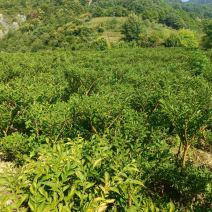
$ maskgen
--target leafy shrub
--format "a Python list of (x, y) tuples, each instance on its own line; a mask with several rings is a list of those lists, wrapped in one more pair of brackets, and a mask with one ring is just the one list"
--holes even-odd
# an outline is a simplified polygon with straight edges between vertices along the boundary
[(212, 134), (211, 130), (205, 130), (204, 133), (203, 132), (205, 142), (210, 146), (210, 151), (211, 153), (212, 141)]
[(208, 19), (204, 21), (204, 28), (205, 36), (202, 37), (202, 41), (203, 47), (207, 49), (212, 48), (212, 41), (211, 43), (212, 35), (212, 21)]
[(165, 43), (164, 43), (166, 47), (179, 47), (180, 45), (180, 39), (178, 35), (179, 34), (174, 33), (172, 34), (166, 39), (165, 38)]
[(142, 27), (143, 29), (142, 22), (141, 18), (135, 15), (136, 14), (131, 14), (133, 15), (130, 15), (126, 21), (123, 26), (123, 30), (122, 33), (125, 37), (125, 40), (130, 42), (130, 41), (134, 40), (138, 40), (139, 36), (142, 32)]
[(198, 43), (197, 39), (192, 31), (188, 30), (181, 29), (178, 33), (174, 33), (169, 36), (165, 41), (165, 46), (168, 47), (180, 47), (193, 48), (197, 48), (199, 44)]
[(27, 191), (29, 187), (29, 183), (25, 174), (22, 168), (18, 168), (11, 165), (11, 166), (2, 169), (5, 171), (1, 173), (0, 180), (0, 188), (1, 186), (0, 195), (0, 211), (5, 212), (11, 212), (15, 211), (26, 212), (27, 208), (23, 206), (27, 201), (29, 196)]
[(101, 25), (98, 29), (99, 34), (100, 33), (103, 33), (105, 31), (104, 27), (101, 27)]
[(160, 45), (160, 37), (157, 35), (159, 34), (153, 33), (149, 34), (140, 34), (139, 36), (138, 45), (142, 47), (155, 47)]
[[(194, 140), (205, 129), (211, 127), (211, 89), (210, 62), (208, 68), (195, 75), (195, 63), (198, 59), (198, 52), (181, 48), (162, 48), (154, 49), (130, 48), (129, 43), (119, 42), (120, 46), (124, 48), (108, 52), (90, 51), (71, 52), (67, 51), (30, 54), (2, 54), (0, 58), (0, 135), (5, 149), (0, 150), (5, 154), (12, 152), (18, 156), (26, 154), (31, 158), (23, 157), (17, 160), (19, 164), (24, 160), (23, 173), (15, 177), (16, 172), (8, 174), (14, 177), (7, 179), (11, 182), (5, 182), (7, 176), (0, 175), (6, 187), (4, 196), (0, 196), (1, 201), (5, 196), (7, 189), (17, 190), (23, 182), (27, 183), (14, 201), (14, 209), (26, 205), (27, 210), (44, 211), (43, 207), (50, 210), (53, 204), (56, 210), (62, 210), (83, 211), (89, 208), (94, 211), (107, 206), (107, 211), (143, 211), (148, 207), (149, 211), (159, 209), (170, 210), (171, 202), (167, 207), (167, 200), (172, 199), (178, 206), (177, 210), (186, 207), (186, 203), (190, 205), (193, 197), (198, 208), (203, 206), (198, 196), (200, 191), (204, 196), (205, 203), (211, 203), (210, 190), (211, 175), (202, 167), (195, 168), (190, 161), (182, 164), (181, 154), (176, 158), (172, 153), (178, 145), (173, 139), (177, 133), (185, 153), (194, 144)], [(24, 194), (28, 195), (21, 206), (17, 202)], [(74, 186), (76, 190), (71, 199), (66, 199)], [(109, 173), (108, 188), (112, 188), (107, 194), (105, 184)], [(29, 144), (24, 150), (18, 144)], [(17, 138), (14, 145), (7, 145)], [(1, 204), (1, 209), (10, 210), (8, 205), (5, 209)], [(132, 41), (132, 45), (137, 45), (137, 41)], [(184, 174), (180, 177), (180, 168)], [(85, 189), (89, 182), (91, 187)], [(191, 63), (192, 59), (194, 63), (193, 70)], [(100, 201), (94, 201), (98, 196)], [(62, 43), (58, 39), (58, 46)], [(14, 146), (19, 148), (10, 150)], [(84, 139), (79, 138), (75, 139), (78, 135)]]
[(20, 163), (24, 161), (24, 155), (29, 155), (31, 151), (37, 147), (38, 147), (38, 144), (36, 144), (35, 139), (35, 135), (33, 135), (30, 137), (26, 136), (28, 135), (17, 133), (19, 132), (16, 132), (3, 138), (1, 138), (0, 143), (0, 151), (3, 153), (4, 157), (10, 160), (17, 161), (15, 162)]
[[(17, 192), (14, 204), (7, 206), (5, 210), (20, 208), (23, 201), (28, 200), (28, 204), (32, 212), (52, 211), (56, 209), (60, 211), (104, 211), (112, 207), (119, 211), (125, 210), (127, 211), (158, 210), (156, 206), (150, 199), (142, 199), (142, 196), (136, 194), (144, 187), (143, 183), (136, 179), (132, 178), (138, 172), (137, 163), (133, 160), (127, 164), (123, 164), (125, 160), (120, 160), (123, 156), (119, 159), (112, 149), (106, 141), (93, 138), (90, 142), (86, 141), (80, 138), (72, 140), (68, 139), (70, 141), (65, 144), (57, 144), (52, 148), (47, 138), (47, 144), (42, 146), (39, 150), (39, 157), (37, 161), (27, 157), (28, 163), (24, 166), (22, 171), (12, 173), (8, 179), (8, 172), (6, 169), (4, 175), (0, 177), (2, 184), (6, 185), (9, 191)], [(3, 195), (4, 201), (4, 206), (5, 200), (13, 199), (13, 193), (9, 196)], [(174, 211), (174, 205), (171, 201), (170, 206), (170, 211)], [(15, 176), (19, 178), (16, 182)]]
[(178, 32), (178, 33), (180, 40), (180, 46), (188, 48), (197, 48), (199, 45), (197, 39), (194, 34), (195, 33), (189, 30), (188, 30), (183, 29)]
[(98, 39), (94, 41), (91, 45), (91, 48), (99, 51), (108, 50), (110, 49), (110, 45), (109, 44), (105, 38), (106, 37), (99, 37)]
[(198, 76), (199, 75), (204, 74), (206, 78), (209, 73), (210, 75), (210, 61), (204, 54), (199, 51), (195, 51), (192, 56), (191, 59), (190, 63), (189, 64), (189, 68), (191, 71), (192, 75)]

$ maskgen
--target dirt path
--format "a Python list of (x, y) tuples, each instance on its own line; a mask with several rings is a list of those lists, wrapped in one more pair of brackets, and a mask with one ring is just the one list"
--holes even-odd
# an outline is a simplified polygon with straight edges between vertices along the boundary
[[(199, 149), (189, 148), (187, 158), (187, 160), (193, 161), (194, 162), (194, 166), (199, 167), (199, 166), (203, 166), (203, 165), (207, 167), (211, 172), (212, 170), (212, 154), (205, 151)], [(172, 153), (175, 154), (177, 154), (178, 150), (178, 146), (176, 149), (174, 149)], [(183, 151), (181, 152), (181, 156), (182, 158)]]
[(211, 171), (212, 171), (212, 154), (199, 149), (190, 149), (189, 154), (188, 152), (189, 158), (190, 160), (194, 161), (194, 164), (196, 167), (204, 165)]

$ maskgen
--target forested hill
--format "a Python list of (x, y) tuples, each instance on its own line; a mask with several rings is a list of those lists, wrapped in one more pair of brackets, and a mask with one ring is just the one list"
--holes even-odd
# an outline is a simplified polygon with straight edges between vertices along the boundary
[[(1, 0), (0, 5), (0, 14), (3, 14), (3, 18), (4, 24), (2, 25), (0, 19), (0, 31), (7, 32), (4, 27), (6, 23), (9, 27), (16, 21), (20, 27), (17, 29), (12, 29), (6, 34), (5, 32), (4, 38), (0, 40), (0, 51), (13, 52), (21, 51), (22, 52), (31, 51), (35, 52), (39, 50), (71, 47), (73, 49), (78, 49), (86, 44), (90, 44), (101, 35), (102, 31), (109, 30), (100, 22), (98, 26), (90, 24), (92, 19), (104, 17), (114, 18), (109, 27), (110, 31), (121, 32), (118, 19), (122, 21), (131, 14), (134, 13), (139, 17), (152, 23), (161, 24), (176, 30), (187, 29), (201, 31), (202, 25), (201, 19), (212, 17), (212, 7), (204, 5), (199, 6), (199, 4), (193, 3), (184, 3), (179, 0), (115, 0), (55, 0)], [(21, 22), (16, 18), (18, 14), (23, 15), (27, 17), (25, 22)], [(145, 28), (142, 33), (147, 33)], [(149, 26), (148, 22), (145, 27)]]
[(191, 0), (188, 2), (192, 2), (202, 4), (212, 4), (212, 1), (210, 0)]

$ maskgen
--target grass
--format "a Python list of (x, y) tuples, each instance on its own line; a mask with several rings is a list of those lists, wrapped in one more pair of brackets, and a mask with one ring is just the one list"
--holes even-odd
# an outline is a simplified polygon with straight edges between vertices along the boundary
[(117, 23), (116, 28), (121, 26), (126, 20), (128, 18), (124, 17), (97, 17), (99, 18), (94, 18), (90, 21), (85, 24), (88, 25), (92, 27), (97, 27), (101, 24), (105, 25), (103, 26), (107, 26), (109, 25), (111, 21), (115, 20)]

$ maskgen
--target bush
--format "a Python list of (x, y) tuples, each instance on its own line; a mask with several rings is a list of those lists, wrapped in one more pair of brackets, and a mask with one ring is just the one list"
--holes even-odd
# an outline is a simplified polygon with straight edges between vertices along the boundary
[(123, 30), (122, 33), (125, 37), (124, 39), (127, 41), (138, 40), (139, 38), (139, 36), (142, 32), (142, 19), (136, 15), (134, 14), (132, 14), (132, 15), (128, 17), (127, 21), (125, 22), (123, 26)]
[(197, 39), (192, 31), (182, 29), (184, 30), (180, 30), (178, 33), (174, 33), (169, 36), (165, 41), (165, 46), (168, 47), (178, 47), (193, 48), (197, 48), (199, 44), (198, 43)]
[(37, 147), (38, 145), (35, 141), (35, 137), (34, 133), (31, 137), (26, 136), (28, 135), (17, 133), (19, 132), (15, 132), (5, 137), (0, 140), (0, 150), (3, 154), (6, 159), (16, 161), (18, 164), (23, 162), (24, 160), (24, 155), (29, 155), (31, 151)]
[[(20, 170), (10, 173), (5, 168), (5, 173), (0, 178), (0, 185), (5, 185), (8, 191), (11, 191), (16, 194), (13, 205), (6, 206), (5, 211), (12, 208), (20, 210), (24, 201), (27, 201), (27, 204), (33, 212), (51, 211), (56, 209), (59, 211), (106, 211), (107, 208), (113, 208), (117, 211), (147, 211), (153, 208), (158, 211), (160, 209), (149, 199), (137, 194), (144, 187), (143, 183), (138, 180), (133, 179), (138, 172), (137, 163), (132, 160), (126, 164), (122, 154), (122, 160), (112, 149), (106, 140), (101, 140), (94, 138), (90, 142), (84, 141), (81, 137), (73, 140), (68, 139), (69, 143), (57, 144), (52, 148), (47, 138), (47, 144), (42, 146), (39, 151), (40, 156), (37, 161), (30, 158), (27, 159), (28, 163)], [(171, 201), (166, 207), (170, 212), (174, 212), (175, 206)], [(13, 199), (13, 195), (3, 194), (3, 199)], [(4, 204), (0, 203), (0, 209), (4, 209)], [(25, 188), (21, 192), (20, 188)]]
[(197, 38), (195, 36), (193, 31), (182, 29), (184, 30), (180, 30), (178, 33), (180, 40), (180, 45), (181, 47), (192, 48), (197, 48), (199, 44), (198, 43)]
[(101, 36), (103, 37), (100, 37), (91, 44), (91, 48), (99, 51), (108, 50), (110, 49), (110, 45), (109, 44), (105, 38), (106, 37)]
[(167, 47), (179, 47), (180, 45), (180, 39), (177, 33), (175, 33), (171, 34), (167, 39), (165, 39), (164, 45)]
[(203, 30), (205, 34), (202, 39), (203, 47), (207, 49), (212, 48), (212, 21), (210, 20), (205, 20), (204, 23), (204, 30)]
[(194, 52), (192, 58), (191, 56), (191, 60), (189, 64), (189, 69), (190, 69), (193, 76), (197, 76), (203, 74), (204, 74), (206, 78), (210, 69), (211, 71), (210, 64), (210, 60), (203, 54), (199, 51), (195, 51), (197, 52)]
[(100, 27), (102, 26), (98, 27), (98, 31), (99, 33), (103, 33), (105, 31), (104, 27)]

